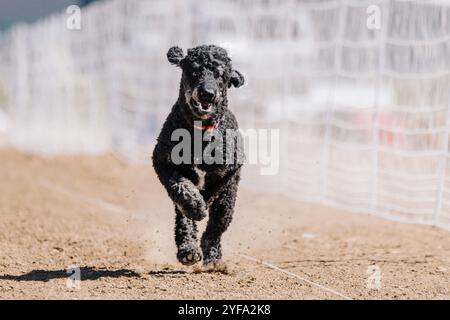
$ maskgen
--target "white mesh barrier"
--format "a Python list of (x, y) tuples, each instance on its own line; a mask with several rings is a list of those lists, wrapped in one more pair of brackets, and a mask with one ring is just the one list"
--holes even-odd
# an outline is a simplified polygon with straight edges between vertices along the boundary
[[(129, 161), (149, 161), (153, 143), (163, 121), (177, 97), (180, 72), (167, 62), (165, 55), (170, 46), (177, 44), (185, 48), (204, 43), (224, 45), (232, 54), (234, 65), (246, 75), (249, 84), (244, 88), (230, 91), (230, 100), (243, 128), (281, 128), (280, 174), (273, 176), (260, 176), (258, 166), (247, 166), (243, 183), (247, 186), (290, 195), (306, 201), (315, 201), (401, 221), (434, 224), (450, 229), (450, 169), (449, 162), (450, 98), (450, 5), (449, 1), (361, 0), (286, 1), (268, 0), (179, 1), (153, 0), (113, 0), (95, 3), (82, 11), (81, 30), (66, 29), (66, 13), (58, 14), (33, 25), (21, 25), (0, 36), (0, 144), (4, 136), (16, 148), (42, 154), (93, 153), (113, 151)], [(370, 28), (367, 24), (370, 15), (378, 9), (381, 14), (380, 28)]]

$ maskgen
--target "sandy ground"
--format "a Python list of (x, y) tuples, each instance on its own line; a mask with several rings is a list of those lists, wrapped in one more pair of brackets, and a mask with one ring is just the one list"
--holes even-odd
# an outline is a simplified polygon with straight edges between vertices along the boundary
[[(306, 204), (276, 195), (259, 194), (241, 188), (234, 220), (224, 239), (226, 270), (219, 272), (203, 272), (198, 268), (186, 268), (176, 262), (173, 235), (174, 212), (170, 202), (149, 166), (127, 167), (112, 156), (96, 157), (68, 157), (46, 159), (6, 150), (0, 153), (0, 298), (86, 299), (169, 299), (173, 298), (190, 299), (341, 299), (345, 297), (355, 299), (450, 299), (450, 232), (429, 226), (400, 224), (361, 214), (347, 213), (317, 205)], [(81, 283), (71, 282), (66, 271), (71, 265), (80, 268)], [(380, 276), (379, 289), (373, 289), (378, 271)], [(368, 279), (372, 289), (367, 287)]]

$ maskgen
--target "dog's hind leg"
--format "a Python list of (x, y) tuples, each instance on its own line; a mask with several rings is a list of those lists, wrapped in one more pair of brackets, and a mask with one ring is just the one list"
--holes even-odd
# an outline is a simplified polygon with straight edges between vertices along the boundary
[(205, 231), (202, 236), (201, 242), (201, 246), (203, 254), (204, 265), (215, 265), (220, 263), (222, 258), (221, 241), (221, 236), (227, 229), (232, 219), (236, 199), (238, 180), (235, 176), (228, 184), (213, 202), (209, 211), (209, 220)]
[(202, 259), (202, 255), (198, 243), (197, 234), (198, 230), (197, 229), (196, 222), (188, 218), (177, 208), (175, 208), (176, 213), (175, 234), (175, 240), (178, 250), (177, 254), (177, 258), (182, 264), (186, 265), (190, 265), (194, 264), (198, 262)]

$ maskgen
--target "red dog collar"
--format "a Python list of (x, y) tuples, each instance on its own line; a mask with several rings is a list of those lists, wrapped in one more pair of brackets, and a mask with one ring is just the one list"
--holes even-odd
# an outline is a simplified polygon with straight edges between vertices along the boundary
[(209, 133), (213, 131), (218, 128), (219, 124), (219, 122), (218, 122), (213, 125), (198, 126), (194, 124), (193, 127), (199, 130), (205, 131)]

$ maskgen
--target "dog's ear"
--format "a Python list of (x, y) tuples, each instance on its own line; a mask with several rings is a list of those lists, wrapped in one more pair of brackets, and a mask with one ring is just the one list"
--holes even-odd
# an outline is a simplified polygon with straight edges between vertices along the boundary
[(229, 84), (229, 88), (232, 85), (237, 88), (240, 87), (245, 84), (245, 79), (243, 75), (238, 71), (237, 70), (233, 70), (231, 76), (231, 77)]
[(175, 65), (179, 66), (180, 63), (184, 56), (183, 50), (179, 47), (178, 46), (174, 46), (169, 49), (167, 53), (167, 58), (170, 63)]

